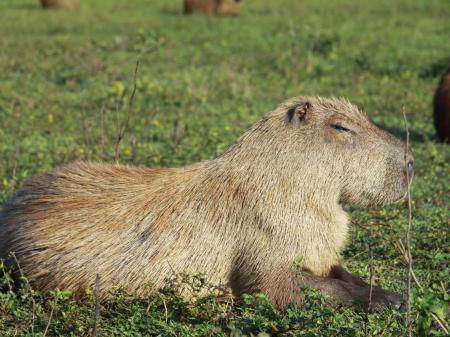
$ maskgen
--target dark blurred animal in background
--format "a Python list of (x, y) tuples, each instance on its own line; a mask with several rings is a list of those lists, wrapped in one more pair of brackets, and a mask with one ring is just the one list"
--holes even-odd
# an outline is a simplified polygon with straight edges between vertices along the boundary
[(184, 14), (189, 14), (197, 12), (219, 15), (223, 16), (230, 15), (239, 15), (240, 4), (241, 0), (184, 0)]
[(70, 10), (75, 10), (79, 7), (80, 1), (78, 0), (40, 0), (40, 2), (43, 8), (48, 9), (52, 8)]
[(445, 143), (450, 143), (450, 67), (443, 76), (435, 93), (434, 100), (434, 122), (439, 138)]

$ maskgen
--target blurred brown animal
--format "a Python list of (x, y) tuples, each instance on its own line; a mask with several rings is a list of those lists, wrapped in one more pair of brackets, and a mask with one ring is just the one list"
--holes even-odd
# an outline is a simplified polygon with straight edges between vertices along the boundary
[(212, 14), (223, 16), (229, 15), (234, 16), (239, 14), (241, 0), (184, 0), (184, 14), (189, 14), (197, 12)]
[(50, 8), (60, 9), (71, 10), (75, 10), (79, 7), (80, 1), (78, 0), (40, 0), (41, 6), (46, 9), (52, 9)]
[[(101, 292), (105, 297), (112, 286), (119, 285), (138, 296), (146, 293), (149, 282), (160, 288), (173, 273), (204, 273), (212, 283), (229, 285), (236, 296), (245, 293), (264, 292), (278, 307), (283, 308), (292, 302), (302, 303), (299, 287), (317, 288), (334, 297), (348, 302), (359, 301), (367, 306), (370, 286), (340, 267), (340, 254), (346, 241), (348, 229), (348, 217), (342, 206), (350, 204), (371, 207), (378, 207), (398, 200), (404, 196), (407, 184), (403, 143), (374, 125), (353, 105), (344, 99), (311, 97), (286, 100), (251, 128), (220, 157), (184, 167), (155, 169), (98, 163), (76, 162), (29, 180), (8, 200), (0, 214), (0, 257), (5, 258), (10, 250), (15, 253), (23, 272), (37, 288), (45, 291), (57, 288), (80, 291), (93, 286), (97, 273), (101, 279)], [(372, 300), (373, 307), (398, 300), (398, 296), (374, 286)], [(302, 262), (300, 278), (292, 268), (295, 260)], [(413, 159), (408, 157), (408, 168), (412, 176)]]
[(445, 143), (450, 143), (450, 69), (449, 68), (445, 74), (442, 77), (439, 84), (434, 96), (434, 124), (438, 134), (439, 138)]

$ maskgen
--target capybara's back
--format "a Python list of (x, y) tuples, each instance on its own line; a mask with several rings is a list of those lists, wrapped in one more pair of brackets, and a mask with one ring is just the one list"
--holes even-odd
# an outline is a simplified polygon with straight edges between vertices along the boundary
[[(6, 257), (9, 251), (13, 251), (17, 256), (22, 271), (39, 289), (50, 290), (57, 287), (81, 290), (93, 285), (97, 273), (101, 276), (102, 286), (118, 285), (138, 295), (145, 291), (149, 283), (160, 286), (165, 279), (171, 276), (173, 269), (211, 273), (203, 267), (211, 264), (210, 254), (203, 255), (197, 262), (191, 257), (200, 249), (205, 250), (219, 244), (213, 240), (209, 242), (195, 238), (201, 223), (191, 223), (188, 214), (180, 214), (181, 210), (196, 209), (199, 202), (206, 206), (206, 201), (188, 197), (198, 195), (198, 187), (208, 190), (207, 183), (195, 168), (167, 169), (152, 169), (93, 163), (76, 162), (27, 181), (17, 193), (5, 204), (0, 216), (0, 225), (2, 233), (0, 237), (0, 257)], [(215, 257), (217, 276), (226, 278), (219, 270), (230, 264)], [(215, 277), (216, 284), (221, 281)]]
[(74, 10), (78, 8), (80, 3), (80, 0), (40, 0), (41, 5), (42, 7), (47, 9), (54, 8), (59, 9)]
[(212, 14), (221, 15), (239, 15), (240, 3), (239, 5), (240, 0), (184, 0), (184, 13), (187, 14), (195, 13), (195, 12)]
[(446, 143), (450, 143), (450, 68), (443, 76), (436, 91), (434, 98), (434, 124), (437, 131), (439, 137), (442, 141)]

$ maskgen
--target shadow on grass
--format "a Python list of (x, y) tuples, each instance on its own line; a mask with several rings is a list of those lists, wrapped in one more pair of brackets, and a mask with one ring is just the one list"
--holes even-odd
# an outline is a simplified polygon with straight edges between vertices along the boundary
[[(411, 140), (416, 143), (422, 143), (430, 141), (434, 141), (437, 142), (438, 140), (437, 135), (434, 133), (430, 134), (430, 133), (419, 132), (415, 130), (409, 130), (410, 138)], [(402, 140), (406, 140), (406, 133), (403, 127), (389, 127), (382, 125), (380, 125), (381, 128), (389, 132), (398, 138)]]
[(35, 1), (34, 3), (15, 3), (13, 2), (10, 6), (10, 8), (20, 10), (43, 10), (43, 9), (39, 3), (39, 1)]

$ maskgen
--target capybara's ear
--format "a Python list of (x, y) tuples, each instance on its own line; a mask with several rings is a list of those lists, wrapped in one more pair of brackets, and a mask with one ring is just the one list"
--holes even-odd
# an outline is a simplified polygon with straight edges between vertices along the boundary
[(308, 102), (299, 102), (294, 105), (288, 109), (287, 115), (289, 123), (290, 123), (295, 126), (298, 126), (302, 124), (310, 108), (310, 103)]

